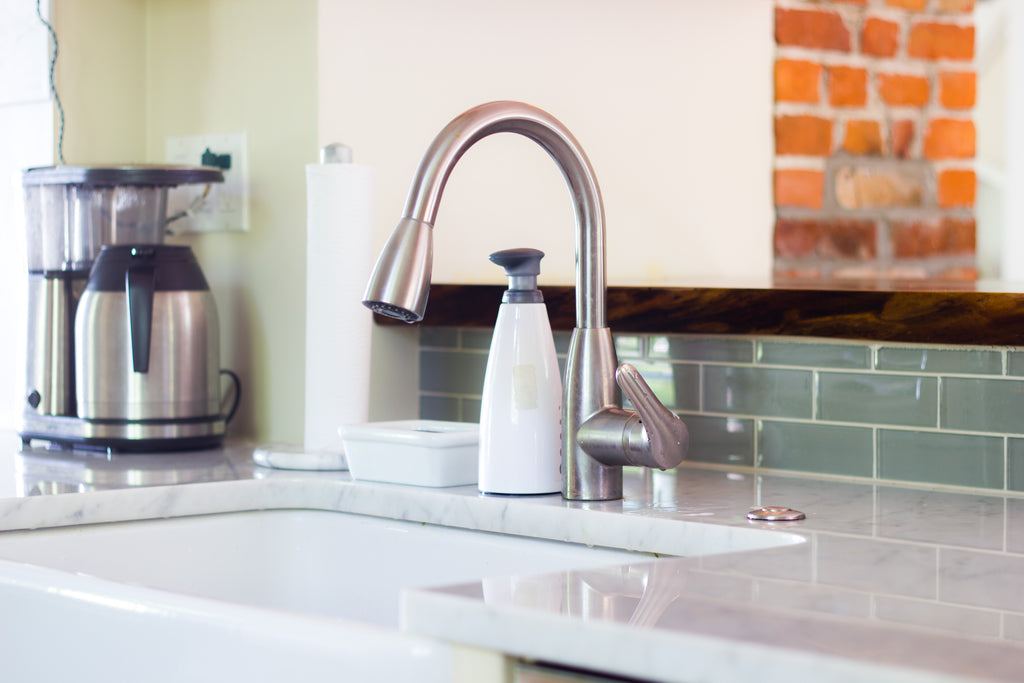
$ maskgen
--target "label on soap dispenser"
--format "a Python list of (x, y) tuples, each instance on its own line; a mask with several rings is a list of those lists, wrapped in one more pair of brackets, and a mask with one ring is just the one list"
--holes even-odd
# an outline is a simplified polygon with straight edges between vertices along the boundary
[(532, 363), (528, 365), (516, 365), (512, 367), (512, 376), (513, 404), (517, 410), (533, 410), (538, 408), (538, 386), (536, 368)]

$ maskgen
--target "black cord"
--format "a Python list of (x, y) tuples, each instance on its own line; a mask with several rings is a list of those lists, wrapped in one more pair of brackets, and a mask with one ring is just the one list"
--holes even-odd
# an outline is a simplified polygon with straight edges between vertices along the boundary
[(61, 165), (65, 164), (63, 152), (63, 145), (65, 118), (63, 109), (55, 84), (55, 69), (58, 53), (58, 42), (56, 33), (51, 24), (43, 17), (41, 9), (41, 0), (36, 0), (36, 10), (38, 18), (48, 31), (52, 40), (53, 48), (49, 68), (49, 78), (50, 90), (53, 96), (58, 112), (58, 119), (59, 125), (58, 132), (57, 153), (58, 159)]

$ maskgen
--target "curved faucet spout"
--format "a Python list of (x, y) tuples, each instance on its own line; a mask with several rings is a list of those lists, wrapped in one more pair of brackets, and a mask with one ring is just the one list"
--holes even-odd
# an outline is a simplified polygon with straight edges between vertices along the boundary
[(503, 132), (518, 133), (538, 143), (554, 160), (565, 180), (572, 196), (577, 228), (576, 239), (577, 264), (576, 281), (577, 327), (604, 327), (606, 323), (605, 280), (605, 232), (603, 208), (600, 192), (593, 169), (580, 144), (563, 124), (541, 109), (520, 102), (500, 101), (477, 106), (454, 119), (437, 135), (424, 155), (411, 184), (403, 218), (434, 226), (443, 190), (452, 171), (459, 160), (475, 143), (492, 134)]
[(563, 496), (576, 500), (619, 499), (622, 495), (622, 464), (632, 464), (663, 468), (675, 467), (686, 455), (686, 428), (675, 414), (663, 407), (632, 367), (619, 376), (639, 412), (621, 410), (621, 393), (616, 382), (617, 361), (611, 332), (606, 323), (605, 231), (602, 199), (593, 169), (577, 140), (559, 121), (542, 110), (519, 102), (494, 102), (473, 108), (453, 120), (437, 135), (424, 156), (413, 179), (404, 214), (381, 253), (364, 296), (364, 303), (374, 311), (411, 322), (423, 319), (431, 275), (433, 225), (444, 188), (455, 165), (472, 145), (493, 133), (516, 132), (538, 143), (554, 160), (570, 189), (576, 222), (576, 322), (565, 370), (562, 424), (562, 460)]

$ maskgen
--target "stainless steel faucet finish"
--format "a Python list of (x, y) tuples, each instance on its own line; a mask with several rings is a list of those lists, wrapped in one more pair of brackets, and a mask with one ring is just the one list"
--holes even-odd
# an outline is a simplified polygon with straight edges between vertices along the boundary
[[(602, 199), (593, 169), (577, 140), (558, 120), (541, 110), (519, 102), (495, 102), (472, 108), (449, 123), (431, 143), (413, 179), (404, 214), (381, 253), (364, 296), (364, 304), (377, 312), (411, 322), (422, 320), (429, 291), (432, 256), (432, 230), (444, 186), (456, 163), (473, 144), (494, 133), (515, 132), (535, 141), (554, 159), (567, 184), (573, 201), (576, 220), (576, 328), (573, 332), (564, 381), (562, 452), (563, 497), (572, 500), (608, 500), (622, 498), (622, 465), (639, 465), (664, 469), (677, 466), (686, 455), (689, 434), (683, 421), (659, 402), (635, 368), (628, 365), (618, 366), (612, 335), (606, 323), (605, 232)], [(637, 411), (622, 409), (620, 387), (629, 397)]]

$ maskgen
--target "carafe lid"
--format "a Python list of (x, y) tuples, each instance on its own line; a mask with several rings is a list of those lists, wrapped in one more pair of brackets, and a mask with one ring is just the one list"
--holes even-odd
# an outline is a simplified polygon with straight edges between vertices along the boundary
[(145, 269), (154, 272), (154, 291), (204, 291), (210, 289), (192, 249), (187, 246), (141, 244), (131, 245), (103, 246), (91, 270), (86, 286), (89, 291), (124, 292), (126, 285), (126, 273), (134, 269)]

